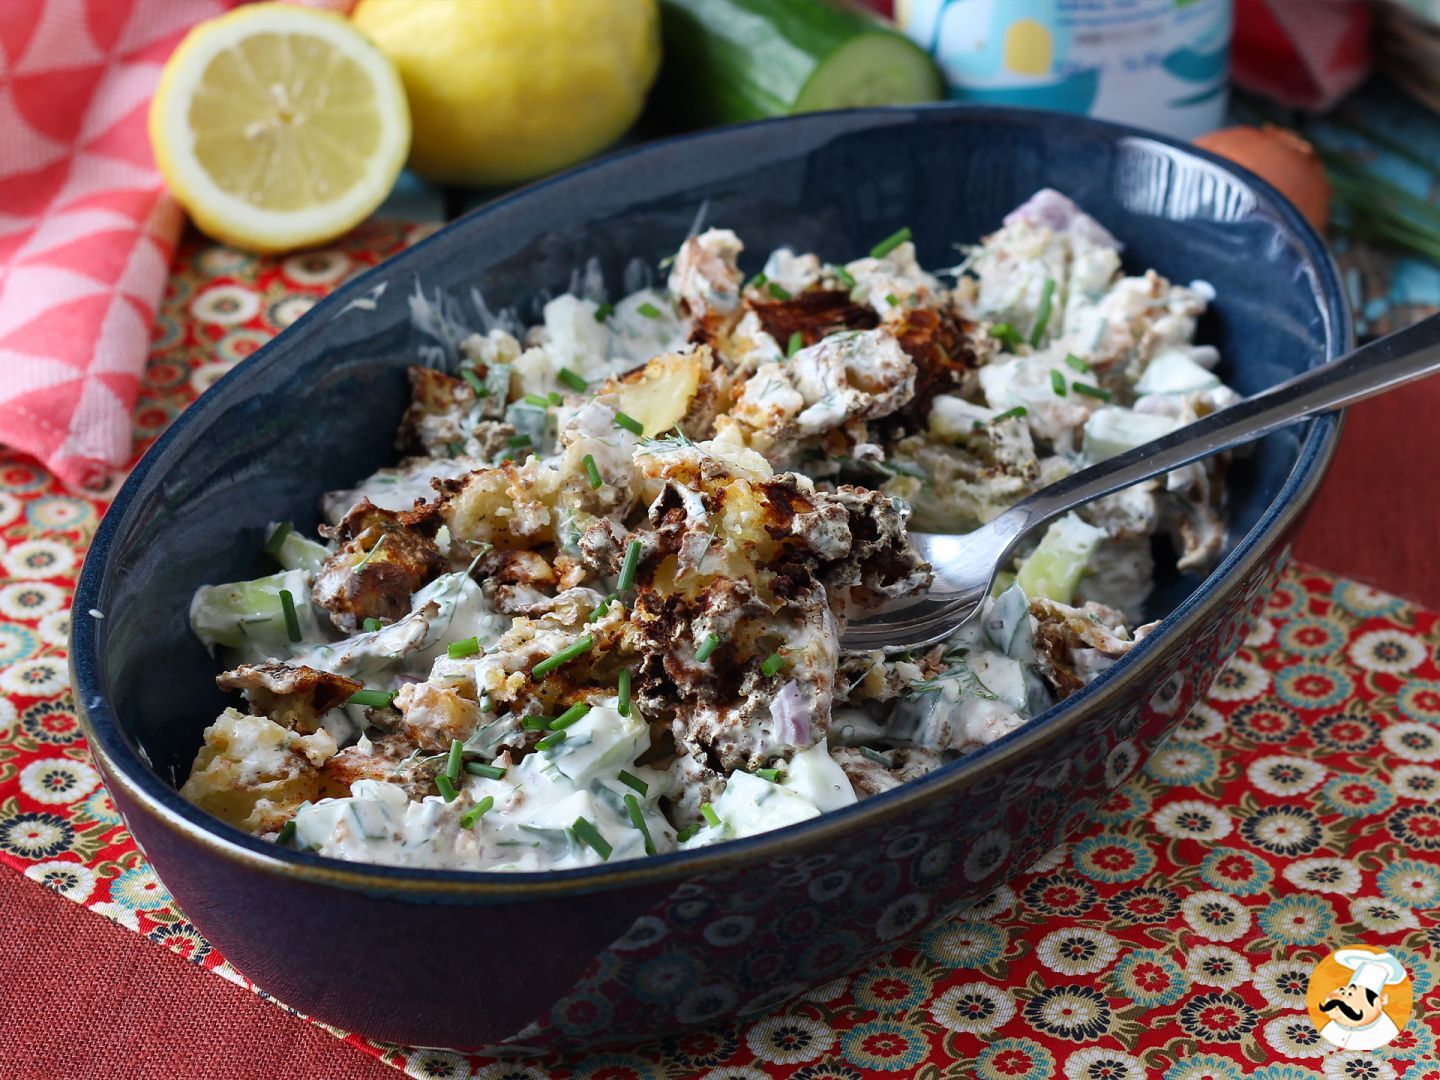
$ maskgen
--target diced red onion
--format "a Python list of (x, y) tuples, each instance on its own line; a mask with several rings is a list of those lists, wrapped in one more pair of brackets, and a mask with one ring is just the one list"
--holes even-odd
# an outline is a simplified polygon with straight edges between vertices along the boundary
[(801, 747), (809, 746), (811, 739), (811, 720), (797, 683), (792, 680), (785, 683), (770, 702), (770, 709), (777, 739), (786, 744)]

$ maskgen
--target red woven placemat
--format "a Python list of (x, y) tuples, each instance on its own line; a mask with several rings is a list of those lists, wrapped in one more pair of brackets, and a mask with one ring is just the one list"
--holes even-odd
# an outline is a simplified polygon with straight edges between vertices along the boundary
[[(1111, 799), (1094, 825), (991, 896), (978, 910), (934, 929), (860, 974), (832, 981), (764, 1018), (700, 1031), (673, 1041), (603, 1055), (511, 1065), (384, 1045), (336, 1032), (355, 1046), (422, 1077), (577, 1077), (622, 1080), (703, 1075), (719, 1080), (847, 1080), (866, 1075), (1041, 1077), (1296, 1080), (1303, 1076), (1440, 1078), (1430, 1011), (1440, 890), (1440, 637), (1435, 616), (1369, 589), (1302, 567), (1289, 570), (1256, 629), (1216, 686), (1163, 750)], [(36, 466), (0, 457), (0, 862), (241, 986), (249, 985), (185, 921), (122, 827), (89, 761), (68, 700), (65, 646), (70, 588), (106, 498), (69, 495)], [(152, 438), (202, 389), (349, 274), (402, 247), (409, 235), (401, 226), (373, 225), (335, 250), (267, 261), (188, 241), (159, 316), (135, 427), (142, 440)], [(1395, 1044), (1375, 1054), (1329, 1053), (1305, 1015), (1304, 984), (1312, 965), (1334, 947), (1357, 941), (1385, 947), (1404, 961), (1415, 983), (1415, 1016)]]

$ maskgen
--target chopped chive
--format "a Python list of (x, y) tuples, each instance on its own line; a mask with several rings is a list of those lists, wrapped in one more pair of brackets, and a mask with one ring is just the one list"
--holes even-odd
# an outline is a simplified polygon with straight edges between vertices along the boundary
[(617, 593), (610, 593), (601, 601), (591, 613), (587, 620), (589, 622), (596, 622), (608, 609), (610, 604), (619, 597)]
[(286, 626), (287, 636), (290, 642), (297, 643), (302, 640), (298, 617), (293, 597), (289, 589), (280, 589), (279, 597)]
[(494, 806), (494, 796), (486, 795), (461, 817), (459, 823), (461, 827), (467, 830), (473, 828), (480, 818)]
[(376, 708), (384, 708), (390, 706), (396, 695), (396, 691), (383, 691), (367, 689), (363, 689), (354, 693), (346, 700), (346, 704)]
[(644, 781), (625, 770), (620, 770), (617, 777), (618, 780), (638, 792), (642, 796), (648, 795), (648, 784)]
[(1104, 401), (1111, 401), (1111, 394), (1108, 390), (1085, 383), (1076, 381), (1071, 384), (1076, 392)]
[(899, 306), (900, 300), (892, 293), (887, 293), (884, 299), (889, 306), (894, 307)]
[(1029, 339), (1032, 347), (1038, 347), (1043, 337), (1049, 322), (1053, 304), (1053, 300), (1056, 284), (1053, 278), (1047, 277), (1043, 282), (1041, 298), (1037, 310), (1036, 320)]
[(558, 392), (552, 391), (546, 395), (549, 405), (558, 406), (562, 404), (564, 399)]
[(531, 715), (521, 718), (521, 727), (526, 730), (548, 730), (552, 721), (554, 718), (541, 715)]
[(624, 592), (629, 590), (634, 584), (638, 569), (642, 546), (641, 540), (634, 538), (629, 543), (620, 572), (617, 586), (619, 591)]
[(582, 460), (584, 468), (591, 484), (592, 488), (598, 489), (602, 486), (604, 482), (594, 458), (592, 454), (586, 454)]
[(631, 670), (623, 669), (619, 672), (618, 681), (618, 703), (617, 710), (622, 717), (629, 717), (631, 710)]
[(1065, 363), (1074, 370), (1083, 374), (1087, 374), (1091, 372), (1091, 367), (1085, 360), (1073, 353), (1068, 353), (1064, 359)]
[[(885, 467), (897, 475), (902, 475), (927, 482), (930, 478), (928, 473), (918, 466), (908, 462), (893, 460), (886, 463)], [(1015, 415), (1012, 410), (1011, 415)]]
[(614, 414), (614, 421), (615, 425), (625, 429), (638, 436), (643, 435), (644, 429), (643, 425), (632, 417), (622, 411), (616, 410)]
[(674, 253), (663, 258), (657, 263), (657, 267), (662, 270), (670, 268), (675, 262), (677, 257)]
[(454, 801), (459, 794), (451, 778), (447, 775), (442, 773), (437, 775), (434, 782), (436, 786), (440, 791), (444, 801), (448, 803)]
[(758, 289), (766, 285), (768, 279), (765, 273), (762, 271), (754, 275), (747, 284), (747, 287)]
[(470, 762), (465, 764), (464, 770), (473, 775), (489, 779), (501, 779), (506, 775), (507, 769), (479, 762)]
[(656, 319), (660, 318), (662, 313), (660, 309), (653, 304), (648, 302), (644, 302), (636, 307), (637, 313), (647, 318)]
[(609, 318), (615, 309), (611, 303), (602, 303), (597, 307), (594, 317), (596, 322), (602, 322)]
[(766, 287), (769, 294), (776, 300), (787, 301), (793, 298), (792, 294), (782, 286), (775, 282), (769, 282)]
[(716, 634), (712, 633), (706, 635), (697, 649), (695, 655), (696, 661), (702, 663), (708, 660), (718, 647), (719, 643), (719, 639)]
[(676, 838), (678, 843), (683, 843), (692, 838), (695, 834), (699, 832), (702, 826), (698, 823), (693, 823), (678, 831)]
[(548, 409), (551, 403), (548, 397), (533, 393), (527, 393), (521, 400), (526, 404), (542, 409)]
[(468, 367), (461, 367), (460, 375), (472, 390), (477, 398), (484, 398), (488, 396), (490, 390), (480, 379), (474, 370)]
[(989, 328), (989, 334), (998, 340), (1006, 351), (1013, 352), (1024, 342), (1017, 330), (1009, 323), (1002, 322), (993, 324)]
[(566, 740), (567, 734), (564, 730), (552, 732), (541, 739), (535, 744), (536, 750), (548, 750), (562, 743)]
[(452, 783), (458, 780), (463, 762), (464, 743), (460, 739), (452, 739), (447, 758), (444, 774)]
[(557, 373), (557, 380), (577, 393), (583, 393), (588, 387), (588, 381), (582, 376), (567, 367), (561, 367)]
[(285, 822), (278, 833), (275, 842), (277, 845), (284, 846), (289, 845), (294, 839), (296, 832), (296, 825), (293, 819)]
[(554, 731), (562, 731), (577, 722), (589, 712), (591, 707), (589, 704), (581, 702), (572, 706), (550, 723), (550, 729)]
[(853, 275), (844, 266), (836, 266), (832, 268), (832, 274), (841, 285), (848, 289), (852, 289), (856, 286), (856, 281)]
[(532, 679), (542, 678), (550, 672), (583, 654), (594, 646), (594, 637), (588, 634), (577, 639), (570, 645), (537, 663), (532, 670), (531, 675)]
[(998, 414), (992, 418), (991, 423), (994, 424), (1005, 420), (1025, 417), (1028, 411), (1025, 406), (1017, 406)]
[(773, 783), (778, 783), (780, 773), (778, 769), (774, 768), (761, 768), (755, 770), (755, 775)]
[(887, 768), (893, 768), (894, 764), (893, 760), (881, 753), (865, 746), (860, 746), (859, 753), (868, 759)]
[(277, 557), (285, 541), (293, 530), (293, 526), (288, 522), (280, 522), (270, 534), (264, 546), (265, 553), (272, 557)]
[(700, 806), (700, 812), (708, 824), (712, 827), (719, 827), (722, 822), (711, 804), (705, 803)]
[(804, 336), (799, 330), (792, 332), (789, 338), (786, 349), (786, 358), (793, 357), (804, 345)]
[(363, 623), (363, 629), (367, 632), (377, 632), (383, 629), (383, 624), (379, 619), (373, 618), (366, 618)]
[(480, 650), (477, 635), (451, 643), (447, 646), (447, 654), (450, 659), (462, 659), (477, 654)]
[(644, 849), (647, 855), (656, 855), (656, 849), (645, 821), (637, 797), (628, 793), (624, 798), (626, 809), (631, 823), (642, 835), (644, 843)]
[(910, 240), (913, 236), (908, 226), (900, 229), (875, 245), (870, 251), (870, 255), (877, 259), (882, 258), (903, 243)]
[(520, 433), (506, 438), (506, 446), (513, 448), (518, 448), (531, 445), (532, 439), (529, 434)]
[(1065, 378), (1061, 372), (1057, 369), (1051, 369), (1050, 373), (1050, 379), (1053, 391), (1058, 396), (1067, 396), (1066, 382)]
[(613, 850), (612, 846), (586, 817), (579, 816), (571, 827), (577, 837), (596, 852), (604, 862), (608, 860)]
[(781, 671), (784, 665), (784, 658), (778, 651), (768, 656), (762, 664), (761, 669), (764, 676), (768, 677), (772, 677)]

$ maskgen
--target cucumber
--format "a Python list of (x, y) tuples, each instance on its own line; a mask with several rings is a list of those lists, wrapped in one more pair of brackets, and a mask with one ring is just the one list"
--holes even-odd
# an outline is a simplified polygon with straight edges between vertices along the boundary
[(687, 121), (701, 125), (727, 123), (820, 110), (937, 100), (944, 95), (944, 83), (930, 55), (873, 13), (831, 0), (661, 0), (664, 62), (658, 99)]
[(1083, 451), (1086, 462), (1094, 463), (1116, 455), (1162, 437), (1180, 426), (1179, 420), (1159, 414), (1141, 413), (1115, 406), (1104, 406), (1090, 415), (1084, 427)]
[(1052, 523), (1033, 552), (1020, 564), (1017, 574), (1017, 583), (1028, 598), (1042, 597), (1064, 604), (1070, 604), (1076, 588), (1089, 560), (1106, 534), (1103, 530), (1089, 525), (1072, 512)]

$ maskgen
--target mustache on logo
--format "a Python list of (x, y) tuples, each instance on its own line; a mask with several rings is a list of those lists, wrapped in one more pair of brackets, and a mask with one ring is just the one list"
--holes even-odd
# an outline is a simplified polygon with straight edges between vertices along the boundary
[(1363, 1018), (1363, 1014), (1356, 1010), (1340, 999), (1332, 999), (1320, 1004), (1321, 1011), (1327, 1013), (1337, 1010), (1349, 1019), (1355, 1022), (1360, 1022)]

